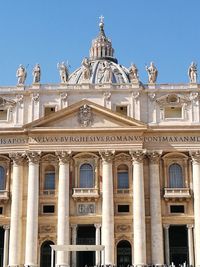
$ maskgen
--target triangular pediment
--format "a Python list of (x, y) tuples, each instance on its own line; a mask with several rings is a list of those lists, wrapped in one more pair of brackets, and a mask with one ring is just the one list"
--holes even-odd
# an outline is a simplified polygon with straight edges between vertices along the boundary
[(147, 128), (146, 124), (139, 121), (126, 116), (121, 115), (120, 113), (114, 112), (109, 109), (87, 100), (82, 100), (50, 115), (41, 118), (30, 123), (25, 125), (24, 128), (29, 129), (33, 128), (56, 129), (92, 129), (98, 129), (105, 128), (103, 129), (112, 128), (133, 128), (143, 130)]

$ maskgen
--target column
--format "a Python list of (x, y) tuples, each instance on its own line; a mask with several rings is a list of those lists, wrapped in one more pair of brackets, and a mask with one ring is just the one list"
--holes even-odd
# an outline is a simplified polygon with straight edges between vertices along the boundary
[(195, 266), (200, 266), (200, 151), (190, 152), (192, 158), (192, 162), (193, 178), (193, 184), (194, 202), (194, 230), (195, 250)]
[[(63, 152), (58, 152), (56, 153), (59, 159), (59, 175), (58, 196), (58, 213), (57, 232), (57, 245), (69, 245), (69, 168), (70, 156), (70, 152), (69, 152), (61, 151)], [(59, 251), (57, 253), (57, 266), (69, 266), (70, 262), (69, 261), (69, 252)]]
[(162, 265), (164, 264), (163, 245), (163, 232), (162, 225), (161, 206), (160, 185), (159, 171), (159, 167), (160, 157), (161, 153), (160, 152), (152, 151), (153, 152), (148, 152), (148, 156), (150, 161), (149, 167), (150, 191), (150, 203), (151, 225), (151, 244), (152, 260), (152, 264), (155, 265)]
[(22, 179), (22, 166), (24, 157), (22, 154), (18, 153), (13, 153), (9, 155), (10, 157), (13, 161), (13, 167), (12, 188), (12, 197), (11, 208), (10, 229), (10, 235), (9, 254), (9, 266), (19, 266), (20, 264), (22, 233)]
[(193, 239), (193, 225), (187, 225), (188, 231), (188, 242), (189, 258), (189, 266), (194, 266), (194, 254)]
[(28, 178), (28, 182), (27, 203), (27, 211), (26, 232), (25, 254), (25, 266), (30, 267), (38, 266), (37, 265), (37, 261), (38, 239), (38, 205), (39, 183), (39, 159), (40, 157), (38, 152), (28, 152), (27, 155), (29, 163)]
[(166, 224), (162, 226), (164, 227), (165, 246), (165, 261), (168, 266), (170, 265), (170, 256), (169, 241), (169, 229), (170, 225)]
[(146, 265), (146, 237), (145, 216), (145, 203), (144, 188), (143, 167), (143, 160), (145, 155), (144, 151), (130, 151), (130, 154), (132, 158), (133, 166), (133, 228), (134, 238), (133, 236), (134, 242), (134, 265), (137, 266), (137, 265), (142, 266)]
[[(96, 245), (100, 245), (101, 241), (100, 243), (100, 231), (101, 225), (100, 224), (96, 224), (94, 225), (96, 229), (96, 237), (95, 235), (96, 239), (96, 243), (95, 241)], [(100, 251), (96, 251), (96, 261), (95, 265), (98, 266), (100, 266)]]
[(102, 178), (103, 182), (102, 187), (102, 243), (105, 247), (105, 264), (108, 265), (114, 265), (114, 212), (113, 191), (113, 176), (112, 165), (113, 155), (114, 153), (110, 151), (103, 151), (105, 152), (100, 152), (100, 154), (102, 158)]
[[(72, 226), (71, 224), (72, 230), (72, 244), (75, 245), (76, 245), (77, 233), (77, 226), (78, 225), (74, 224)], [(76, 267), (76, 251), (73, 251), (72, 254), (72, 267)]]
[(3, 260), (3, 267), (7, 267), (8, 265), (8, 253), (9, 255), (8, 251), (9, 237), (9, 229), (10, 229), (9, 225), (5, 225), (3, 226), (4, 230), (4, 245)]

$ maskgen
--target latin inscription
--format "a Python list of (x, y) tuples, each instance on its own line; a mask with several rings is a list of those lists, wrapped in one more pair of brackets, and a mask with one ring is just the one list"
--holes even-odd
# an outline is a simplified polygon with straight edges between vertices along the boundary
[(79, 136), (73, 135), (75, 136), (47, 136), (25, 137), (18, 137), (12, 138), (10, 137), (0, 138), (0, 146), (8, 145), (12, 145), (35, 144), (39, 144), (50, 143), (48, 144), (57, 143), (64, 143), (68, 144), (85, 143), (95, 143), (93, 144), (102, 143), (135, 143), (140, 142), (147, 143), (152, 142), (159, 143), (163, 142), (172, 143), (196, 143), (200, 142), (200, 136), (148, 136), (126, 135), (120, 135), (112, 136), (114, 135), (95, 136), (97, 135), (91, 136)]

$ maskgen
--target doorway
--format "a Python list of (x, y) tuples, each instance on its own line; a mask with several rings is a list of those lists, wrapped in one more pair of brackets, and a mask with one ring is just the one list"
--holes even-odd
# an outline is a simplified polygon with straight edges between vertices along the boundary
[(52, 241), (48, 240), (46, 241), (44, 241), (41, 246), (40, 253), (40, 267), (51, 267), (51, 249), (50, 245), (54, 245), (54, 243)]
[(127, 240), (123, 240), (119, 242), (117, 246), (117, 266), (120, 267), (127, 267), (128, 265), (132, 265), (132, 260), (131, 249), (131, 245)]
[(187, 229), (186, 225), (179, 225), (177, 226), (170, 226), (169, 231), (169, 236), (170, 256), (170, 265), (172, 262), (177, 266), (181, 265), (185, 262), (187, 265), (188, 263), (188, 240)]
[[(77, 244), (80, 245), (95, 245), (95, 232), (96, 230), (94, 226), (92, 225), (85, 225), (81, 226), (82, 225), (78, 226), (77, 235)], [(88, 267), (90, 266), (94, 266), (95, 264), (95, 252), (93, 251), (78, 251), (77, 254), (77, 267), (84, 267), (86, 264)]]

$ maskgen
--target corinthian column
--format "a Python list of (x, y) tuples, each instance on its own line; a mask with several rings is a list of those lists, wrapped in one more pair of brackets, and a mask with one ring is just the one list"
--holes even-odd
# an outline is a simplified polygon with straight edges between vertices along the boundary
[[(69, 245), (69, 191), (69, 168), (70, 156), (70, 152), (66, 152), (62, 151), (63, 152), (58, 152), (56, 153), (59, 159), (59, 176), (58, 197), (58, 214), (57, 233), (57, 244), (60, 245)], [(59, 251), (57, 253), (57, 266), (69, 266), (69, 252)]]
[(24, 157), (22, 154), (18, 153), (12, 153), (8, 156), (13, 160), (13, 167), (12, 188), (12, 197), (11, 208), (10, 229), (10, 235), (9, 254), (9, 266), (19, 266), (20, 264), (21, 249), (22, 227), (22, 166)]
[(27, 212), (26, 233), (25, 255), (25, 266), (27, 266), (32, 267), (37, 266), (37, 258), (38, 236), (38, 204), (39, 182), (39, 157), (40, 159), (39, 153), (35, 152), (28, 152), (27, 155), (29, 163), (28, 178), (28, 182), (27, 203)]
[[(102, 158), (102, 178), (103, 182), (102, 189), (102, 243), (105, 247), (105, 264), (108, 265), (114, 265), (114, 213), (113, 192), (113, 173), (112, 168), (113, 152), (109, 151), (104, 151), (106, 152), (100, 152), (100, 154)], [(103, 259), (102, 262), (104, 262)]]
[(193, 183), (194, 203), (194, 231), (195, 249), (195, 256), (196, 254), (195, 266), (200, 266), (200, 151), (190, 152), (192, 159), (193, 179)]
[(149, 152), (148, 155), (150, 162), (149, 169), (150, 173), (150, 201), (151, 223), (151, 242), (152, 260), (152, 264), (155, 265), (162, 265), (164, 264), (163, 245), (163, 231), (162, 227), (161, 206), (160, 187), (159, 170), (160, 152), (152, 151), (154, 152)]
[(145, 213), (145, 207), (144, 188), (143, 167), (143, 159), (145, 155), (146, 154), (142, 151), (130, 151), (130, 154), (132, 158), (133, 166), (133, 217), (134, 249), (134, 266), (138, 266), (136, 265), (142, 266), (146, 265), (146, 246)]

